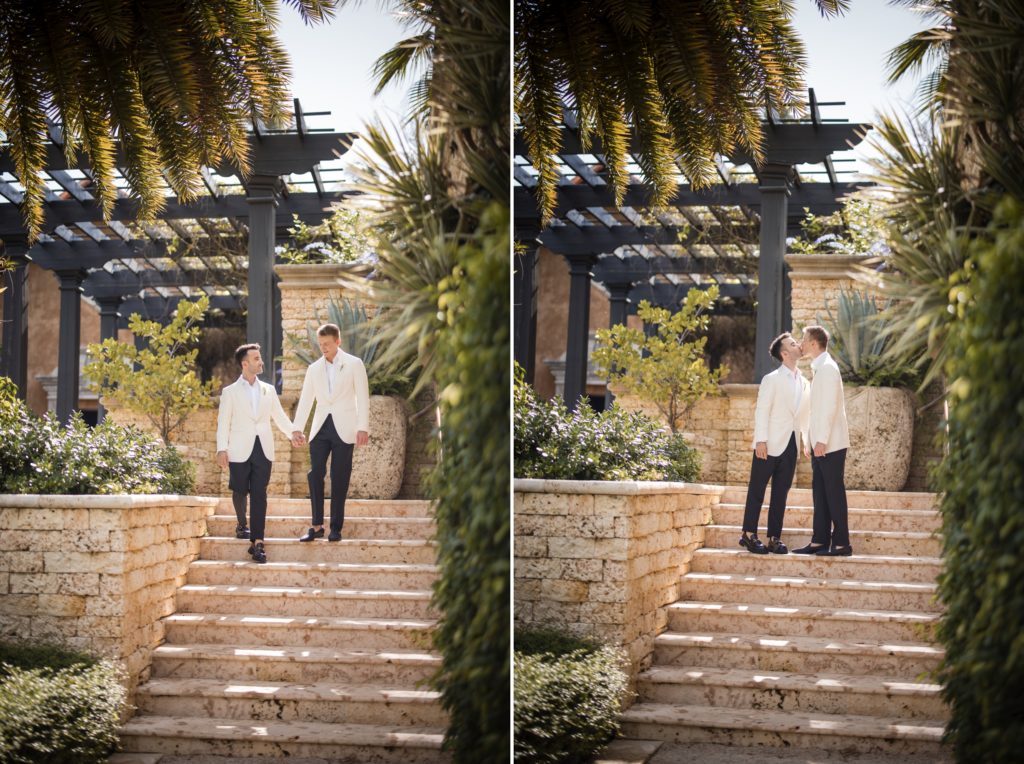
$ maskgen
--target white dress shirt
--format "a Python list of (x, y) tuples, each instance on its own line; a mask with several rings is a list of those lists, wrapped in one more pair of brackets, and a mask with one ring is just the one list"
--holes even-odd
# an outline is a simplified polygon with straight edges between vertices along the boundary
[(334, 388), (338, 374), (344, 363), (344, 354), (340, 350), (336, 353), (333, 361), (327, 363), (325, 357), (328, 388), (329, 394), (333, 394)]
[(254, 417), (258, 415), (258, 411), (260, 399), (260, 387), (258, 378), (254, 378), (253, 384), (249, 384), (245, 379), (244, 375), (240, 375), (239, 380), (248, 394), (251, 404), (252, 412)]

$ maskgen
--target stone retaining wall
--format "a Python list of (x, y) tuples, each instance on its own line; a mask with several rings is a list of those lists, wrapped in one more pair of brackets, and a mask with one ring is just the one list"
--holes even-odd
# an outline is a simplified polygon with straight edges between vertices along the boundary
[(26, 641), (54, 641), (116, 659), (124, 664), (129, 676), (129, 690), (148, 678), (152, 652), (164, 639), (163, 617), (175, 612), (175, 592), (183, 584), (189, 564), (198, 557), (200, 539), (206, 532), (206, 518), (214, 512), (216, 498), (164, 496), (68, 496), (0, 495), (0, 637)]
[(552, 627), (582, 636), (589, 636), (624, 648), (629, 660), (631, 687), (638, 673), (650, 665), (654, 638), (668, 627), (667, 606), (680, 598), (680, 577), (688, 571), (693, 552), (704, 544), (704, 529), (723, 489), (715, 486), (671, 483), (530, 480), (518, 479), (514, 487), (515, 624)]

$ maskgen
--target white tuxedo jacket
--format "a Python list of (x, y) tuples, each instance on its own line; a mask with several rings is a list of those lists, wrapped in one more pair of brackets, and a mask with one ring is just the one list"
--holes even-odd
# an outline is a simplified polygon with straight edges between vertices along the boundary
[(318, 433), (328, 415), (332, 416), (335, 428), (342, 441), (355, 444), (357, 431), (369, 432), (369, 395), (367, 375), (361, 358), (338, 350), (342, 357), (342, 366), (337, 372), (332, 391), (328, 390), (326, 359), (322, 356), (308, 366), (294, 419), (297, 430), (303, 429), (315, 401), (316, 406), (309, 434), (310, 440)]
[(296, 429), (283, 410), (276, 391), (272, 385), (259, 380), (260, 396), (256, 415), (253, 414), (250, 395), (245, 382), (241, 378), (234, 383), (223, 388), (220, 400), (217, 429), (217, 451), (227, 451), (229, 462), (244, 462), (249, 458), (258, 435), (265, 456), (272, 462), (275, 456), (275, 449), (271, 423), (271, 417), (280, 429), (288, 438)]
[(820, 442), (826, 444), (826, 453), (848, 448), (850, 444), (849, 433), (841, 375), (838, 366), (827, 351), (812, 362), (813, 378), (811, 384), (811, 395), (809, 435), (811, 447)]
[(808, 417), (810, 409), (810, 382), (800, 373), (801, 392), (798, 404), (794, 399), (793, 384), (784, 365), (763, 377), (759, 387), (755, 411), (755, 424), (752, 448), (756, 448), (757, 443), (766, 441), (768, 456), (780, 456), (787, 446), (791, 435), (798, 433), (796, 440), (797, 449), (801, 449), (801, 439), (807, 444), (808, 426)]

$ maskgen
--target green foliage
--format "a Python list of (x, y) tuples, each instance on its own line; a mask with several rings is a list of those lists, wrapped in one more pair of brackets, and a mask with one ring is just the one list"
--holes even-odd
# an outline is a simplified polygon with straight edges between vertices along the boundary
[(622, 653), (618, 650), (548, 631), (533, 633), (516, 631), (514, 703), (515, 761), (521, 764), (584, 764), (592, 760), (595, 753), (615, 736), (618, 730), (618, 716), (627, 686)]
[(845, 382), (878, 387), (916, 387), (919, 376), (912, 364), (887, 352), (892, 339), (888, 333), (885, 315), (891, 304), (887, 302), (880, 313), (873, 298), (866, 292), (857, 292), (840, 288), (835, 314), (826, 299), (825, 304), (826, 318), (817, 317), (818, 322), (826, 327), (830, 333), (829, 352), (837, 362)]
[[(339, 302), (332, 297), (327, 306), (327, 315), (324, 322), (336, 323), (341, 333), (341, 348), (346, 352), (357, 356), (363, 360), (367, 373), (371, 394), (410, 397), (413, 384), (407, 371), (415, 364), (414, 355), (409, 351), (404, 356), (385, 359), (382, 320), (374, 321), (368, 315), (365, 307), (357, 302), (343, 299)], [(290, 333), (287, 338), (291, 346), (291, 356), (307, 366), (321, 356), (316, 332), (319, 324), (307, 323), (307, 335), (305, 342)]]
[(600, 414), (582, 402), (574, 412), (569, 412), (561, 400), (542, 401), (524, 380), (522, 368), (517, 365), (514, 392), (514, 463), (516, 477), (581, 480), (673, 480), (692, 483), (700, 478), (700, 454), (685, 443), (681, 435), (667, 433), (659, 424), (640, 412), (627, 412), (617, 406)]
[[(117, 744), (117, 733), (127, 694), (118, 671), (112, 663), (105, 661), (86, 661), (76, 654), (63, 655), (59, 650), (38, 651), (33, 655), (30, 650), (11, 650), (4, 645), (0, 666), (0, 761), (17, 764), (98, 764), (105, 762)], [(6, 657), (13, 652), (20, 665), (7, 663)], [(24, 663), (37, 663), (39, 667), (24, 667)]]
[(805, 209), (805, 215), (800, 224), (803, 232), (801, 237), (796, 237), (787, 243), (788, 251), (799, 254), (822, 254), (831, 253), (847, 255), (885, 255), (889, 252), (887, 242), (889, 229), (880, 205), (869, 199), (855, 196), (845, 200), (841, 210), (826, 216), (817, 216)]
[(275, 254), (288, 264), (329, 263), (349, 263), (372, 262), (374, 258), (374, 222), (367, 211), (336, 208), (322, 223), (312, 226), (299, 219), (298, 215), (293, 215), (293, 226), (288, 229), (291, 236), (288, 242), (275, 248)]
[(209, 305), (209, 298), (203, 295), (198, 301), (180, 301), (173, 321), (164, 326), (155, 321), (144, 320), (136, 313), (129, 318), (129, 327), (136, 336), (148, 338), (148, 347), (140, 351), (133, 345), (111, 338), (87, 346), (88, 360), (83, 371), (91, 389), (116, 400), (127, 409), (143, 414), (155, 426), (166, 445), (170, 445), (171, 434), (199, 407), (211, 405), (215, 381), (202, 382), (196, 368), (197, 348), (185, 349), (198, 339), (200, 331), (198, 325)]
[(642, 330), (623, 325), (597, 330), (597, 346), (591, 357), (598, 372), (630, 393), (656, 405), (660, 413), (666, 418), (673, 433), (677, 432), (682, 419), (691, 406), (706, 396), (720, 394), (718, 383), (721, 376), (728, 373), (728, 367), (722, 366), (711, 372), (703, 356), (708, 337), (696, 335), (707, 330), (710, 317), (708, 313), (718, 296), (717, 285), (704, 290), (694, 289), (688, 292), (681, 309), (674, 313), (666, 309), (654, 307), (645, 299), (638, 307), (638, 315), (645, 323), (657, 325), (657, 333), (647, 337)]
[(36, 417), (23, 402), (15, 397), (15, 386), (5, 377), (0, 377), (0, 493), (61, 494), (174, 493), (191, 494), (194, 486), (194, 467), (176, 452), (152, 436), (132, 428), (119, 426), (108, 420), (90, 429), (77, 413), (66, 426), (62, 426), (49, 414), (42, 418)]
[(1024, 513), (1024, 405), (1020, 396), (1024, 386), (1024, 334), (1021, 330), (1021, 306), (1024, 302), (1024, 206), (1008, 199), (1000, 209), (988, 233), (972, 242), (971, 253), (978, 275), (966, 289), (962, 316), (949, 336), (950, 350), (945, 368), (952, 395), (949, 423), (949, 451), (939, 472), (945, 567), (939, 579), (939, 593), (945, 609), (938, 633), (947, 653), (939, 675), (952, 713), (947, 728), (958, 761), (1003, 764), (1019, 761), (1024, 739), (1024, 695), (1019, 691), (1024, 681), (1024, 589), (1019, 585), (1024, 575)]

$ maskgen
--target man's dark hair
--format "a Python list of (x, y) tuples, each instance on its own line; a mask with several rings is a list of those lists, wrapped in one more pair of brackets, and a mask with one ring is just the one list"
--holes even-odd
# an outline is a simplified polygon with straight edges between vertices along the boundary
[(825, 328), (819, 325), (812, 325), (804, 328), (804, 334), (812, 338), (820, 345), (823, 350), (827, 350), (829, 339), (829, 333)]
[(785, 331), (771, 342), (769, 350), (771, 356), (775, 359), (780, 362), (782, 361), (781, 352), (781, 344), (787, 339), (792, 337), (791, 333)]
[(237, 348), (234, 355), (237, 363), (240, 365), (250, 350), (260, 350), (260, 345), (257, 343), (249, 343), (241, 345)]
[(333, 336), (335, 339), (340, 341), (340, 329), (336, 324), (330, 323), (325, 323), (318, 328), (317, 332), (317, 336)]

